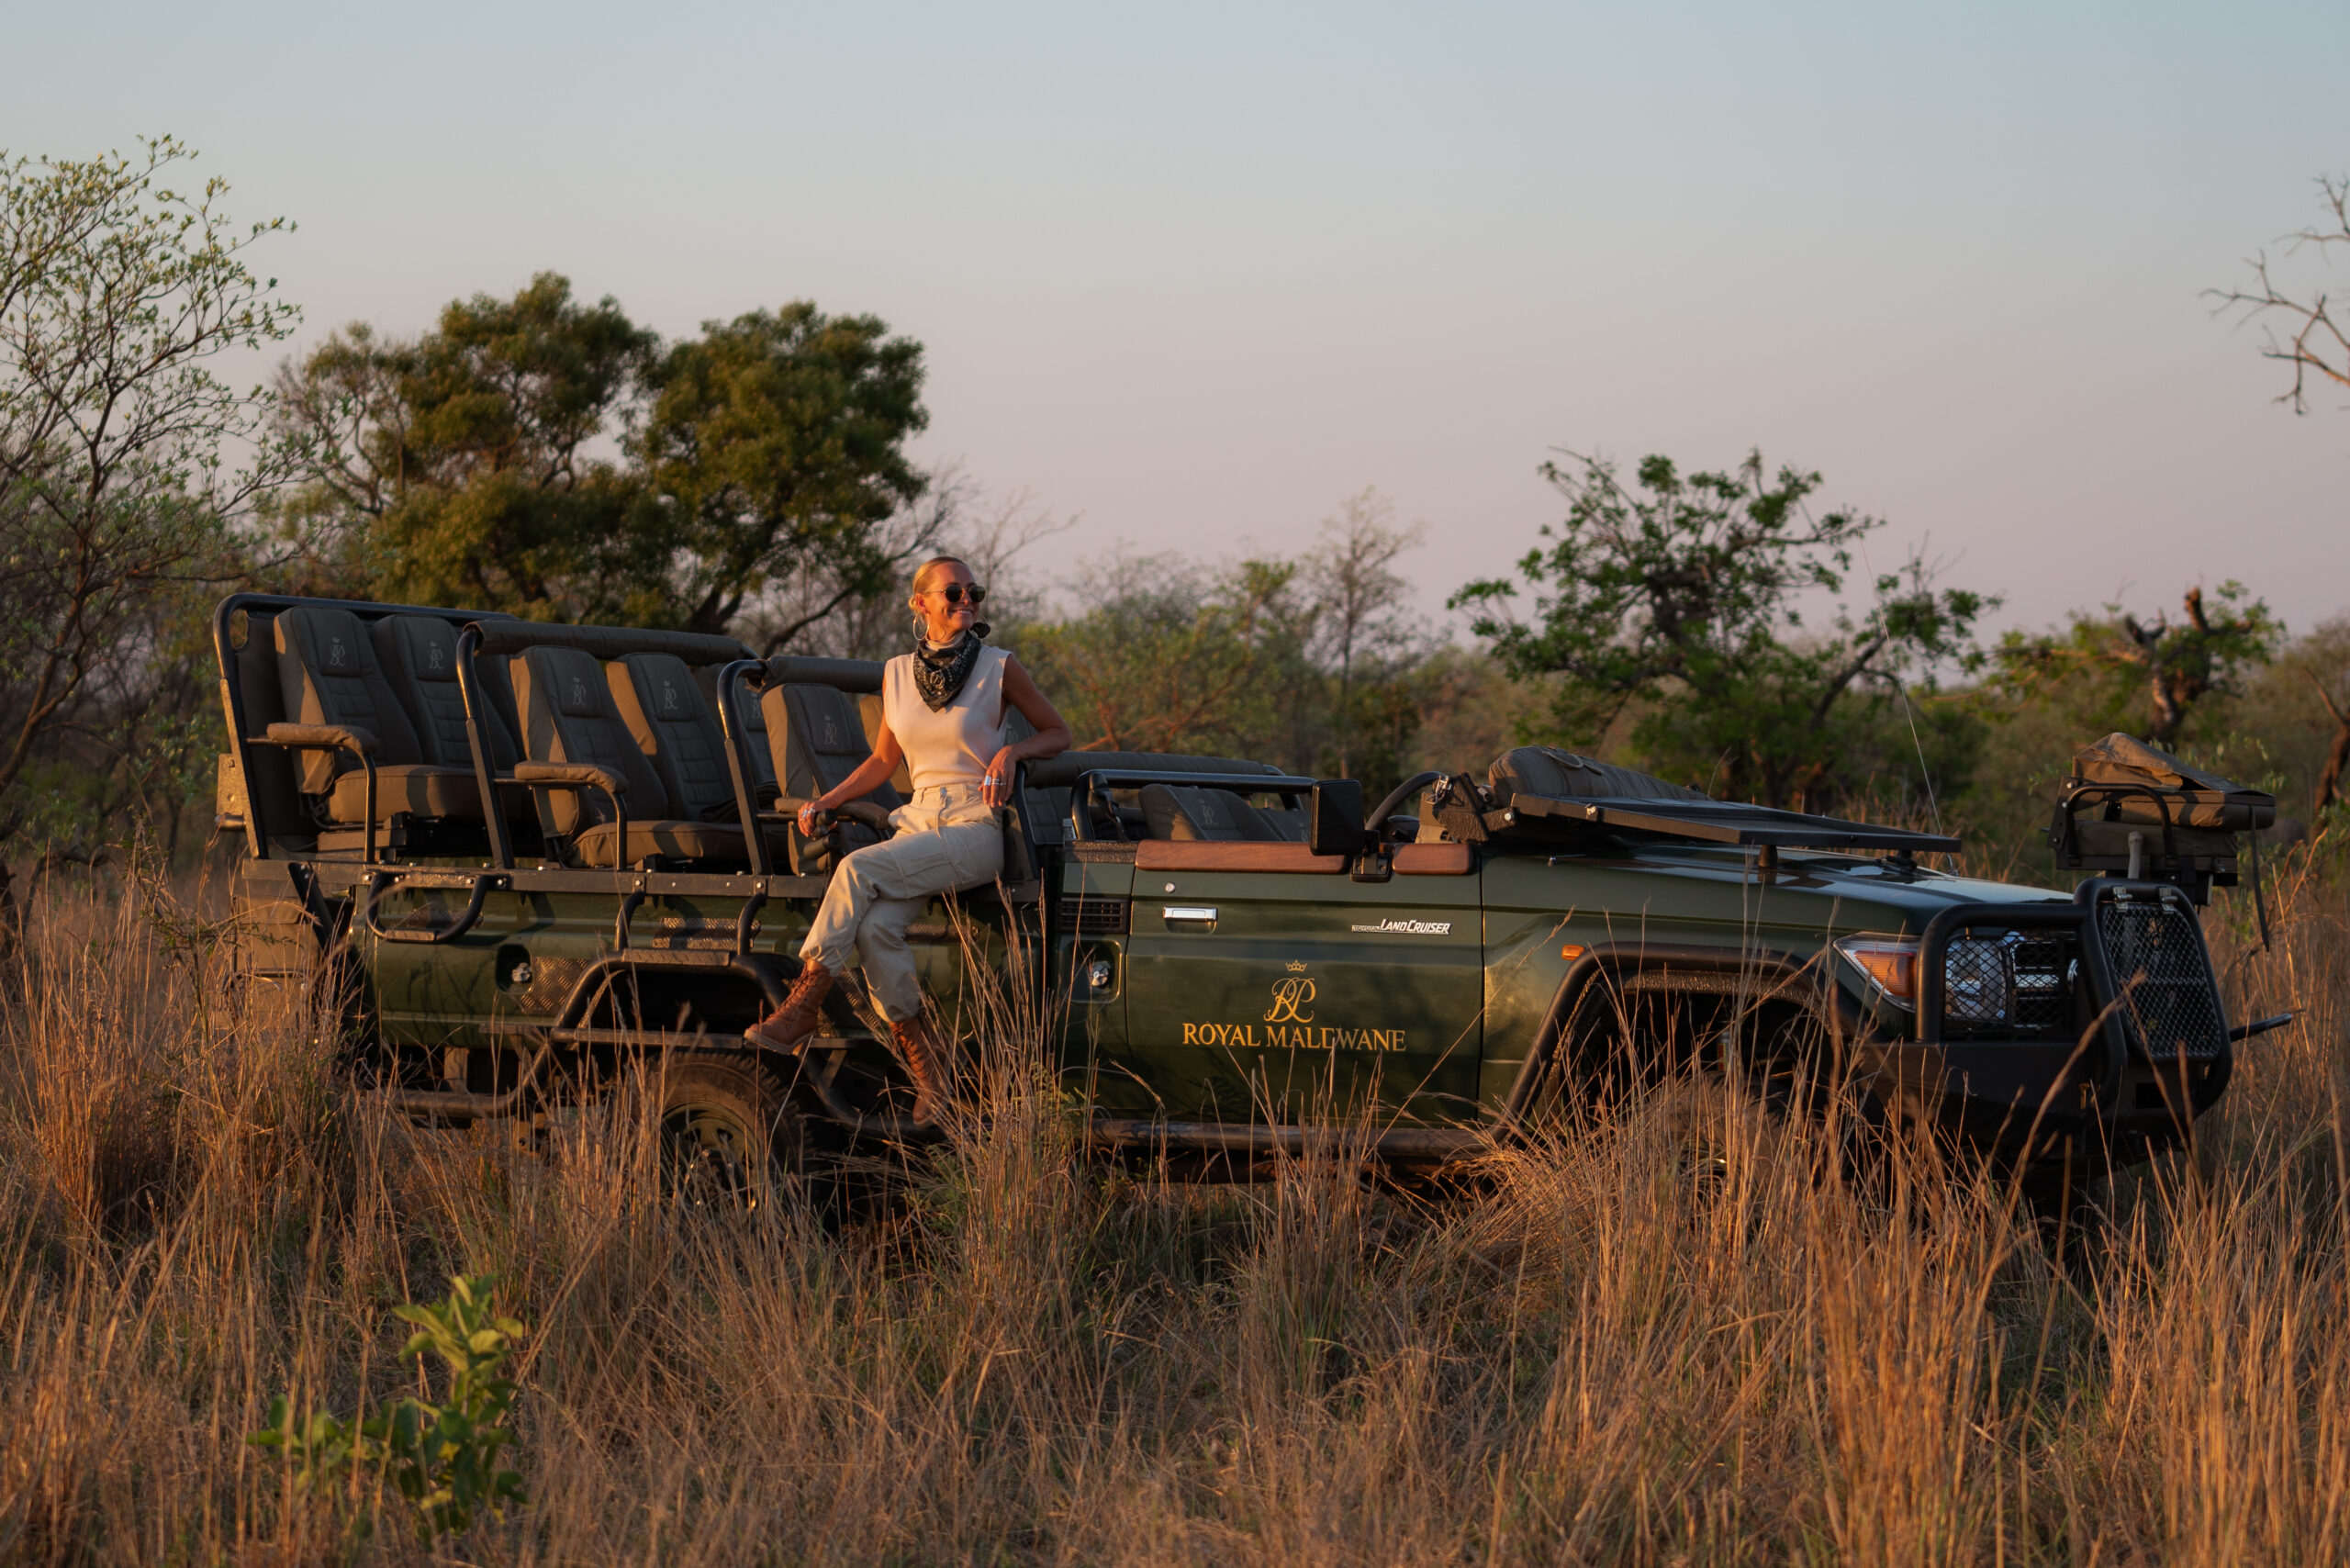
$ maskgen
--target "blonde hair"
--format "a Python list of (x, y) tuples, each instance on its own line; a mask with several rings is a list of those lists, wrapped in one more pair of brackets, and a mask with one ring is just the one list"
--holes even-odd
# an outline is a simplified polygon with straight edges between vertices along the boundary
[(926, 591), (926, 583), (934, 570), (948, 565), (961, 566), (968, 574), (971, 570), (968, 563), (954, 555), (938, 555), (926, 560), (916, 569), (912, 580), (912, 591), (918, 594)]

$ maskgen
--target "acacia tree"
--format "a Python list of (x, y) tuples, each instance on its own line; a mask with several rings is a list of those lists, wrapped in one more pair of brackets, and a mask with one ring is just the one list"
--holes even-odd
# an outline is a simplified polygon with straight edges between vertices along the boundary
[[(2288, 404), (2297, 414), (2307, 413), (2311, 381), (2350, 389), (2350, 337), (2325, 292), (2288, 293), (2277, 286), (2265, 252), (2249, 262), (2255, 283), (2251, 289), (2207, 290), (2221, 311), (2235, 311), (2241, 320), (2262, 319), (2265, 327), (2263, 355), (2291, 365), (2292, 380), (2276, 400)], [(2325, 218), (2284, 238), (2287, 254), (2313, 250), (2324, 260), (2338, 247), (2350, 247), (2350, 178), (2320, 178), (2321, 203)], [(2340, 798), (2344, 768), (2350, 768), (2350, 698), (2338, 697), (2326, 678), (2311, 671), (2310, 682), (2336, 729), (2328, 761), (2315, 790), (2314, 806), (2320, 812)]]
[[(2234, 311), (2241, 320), (2261, 319), (2266, 330), (2262, 355), (2291, 365), (2292, 380), (2276, 400), (2288, 404), (2296, 413), (2306, 413), (2311, 380), (2350, 389), (2350, 337), (2324, 291), (2296, 295), (2278, 287), (2264, 252), (2248, 262), (2255, 281), (2250, 289), (2206, 290), (2220, 312)], [(2350, 179), (2321, 179), (2319, 183), (2325, 218), (2283, 238), (2288, 254), (2314, 250), (2322, 259), (2336, 246), (2350, 247)]]
[(2064, 633), (2035, 636), (2014, 631), (2005, 635), (1994, 656), (2000, 681), (2013, 690), (2044, 694), (2066, 680), (2083, 678), (2092, 690), (2106, 689), (2096, 718), (2141, 730), (2152, 744), (2175, 745), (2199, 702), (2231, 688), (2243, 673), (2271, 659), (2282, 629), (2262, 600), (2246, 600), (2244, 585), (2230, 579), (2216, 589), (2217, 607), (2208, 604), (2201, 587), (2190, 587), (2182, 597), (2182, 618), (2175, 622), (2165, 613), (2148, 620), (2109, 604), (2101, 617), (2075, 613)]
[(190, 191), (166, 183), (194, 153), (168, 136), (142, 142), (140, 155), (40, 162), (0, 157), (0, 842), (27, 820), (17, 790), (45, 746), (71, 729), (92, 734), (82, 711), (100, 689), (118, 697), (158, 662), (172, 633), (163, 605), (242, 568), (237, 522), (288, 470), (290, 449), (265, 435), (268, 396), (233, 388), (211, 368), (218, 355), (284, 339), (298, 319), (248, 266), (244, 252), (265, 234), (291, 227), (281, 219), (239, 227), (218, 206), (229, 188), (217, 177)]
[[(1663, 455), (1644, 458), (1628, 486), (1605, 460), (1569, 454), (1572, 466), (1545, 463), (1541, 473), (1568, 500), (1567, 517), (1517, 564), (1518, 577), (1473, 581), (1452, 597), (1515, 678), (1550, 683), (1551, 738), (1592, 747), (1629, 707), (1638, 710), (1631, 743), (1651, 766), (1724, 796), (1802, 807), (1857, 784), (1848, 769), (1874, 709), (1910, 686), (1931, 689), (1937, 664), (1969, 655), (1975, 622), (1998, 600), (1968, 590), (1935, 588), (1922, 562), (1874, 577), (1873, 600), (1855, 612), (1838, 610), (1822, 627), (1807, 627), (1796, 599), (1804, 594), (1841, 594), (1856, 548), (1882, 521), (1843, 509), (1815, 517), (1804, 505), (1821, 483), (1818, 475), (1784, 467), (1769, 477), (1758, 452), (1733, 471), (1686, 473)], [(1536, 597), (1534, 618), (1520, 621), (1511, 610), (1522, 582)]]
[[(1351, 744), (1363, 720), (1395, 727), (1389, 678), (1417, 652), (1418, 638), (1404, 606), (1411, 584), (1392, 568), (1398, 556), (1425, 542), (1425, 528), (1416, 524), (1399, 529), (1392, 524), (1392, 505), (1368, 488), (1344, 501), (1338, 513), (1324, 522), (1322, 543), (1304, 562), (1306, 589), (1313, 596), (1323, 657), (1337, 666), (1335, 717), (1336, 773), (1352, 777)], [(1359, 682), (1371, 695), (1371, 713), (1357, 714)]]

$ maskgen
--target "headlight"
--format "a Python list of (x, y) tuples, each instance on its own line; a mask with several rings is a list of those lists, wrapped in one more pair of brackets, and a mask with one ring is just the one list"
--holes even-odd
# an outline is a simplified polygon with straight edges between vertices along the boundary
[(1921, 944), (1912, 939), (1858, 936), (1838, 940), (1833, 946), (1867, 978), (1877, 993), (1903, 1010), (1916, 1010)]

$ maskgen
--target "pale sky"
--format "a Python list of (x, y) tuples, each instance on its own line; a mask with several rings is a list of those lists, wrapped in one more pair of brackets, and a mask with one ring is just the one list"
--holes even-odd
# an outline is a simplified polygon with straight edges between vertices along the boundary
[[(1944, 580), (2007, 594), (2002, 622), (2037, 624), (2121, 594), (2142, 610), (2173, 606), (2186, 583), (2240, 576), (2297, 627), (2349, 609), (2350, 397), (2326, 396), (2302, 419), (2271, 402), (2286, 378), (2199, 296), (2244, 277), (2244, 258), (2317, 217), (2315, 177), (2350, 171), (2350, 5), (1077, 6), (29, 4), (0, 2), (0, 148), (77, 157), (169, 130), (234, 184), (233, 212), (300, 223), (260, 255), (317, 335), (352, 318), (413, 332), (453, 296), (509, 292), (547, 268), (666, 333), (793, 297), (878, 316), (925, 344), (933, 424), (919, 452), (1083, 521), (1035, 568), (1108, 549), (1298, 550), (1346, 495), (1374, 485), (1433, 537), (1409, 562), (1427, 602), (1520, 554), (1561, 506), (1534, 472), (1551, 447), (1728, 466), (1751, 447), (1825, 474), (1824, 498), (1888, 518), (1871, 557), (1887, 567), (1915, 543), (1952, 561)], [(2279, 270), (2309, 289), (2341, 283), (2308, 256)]]

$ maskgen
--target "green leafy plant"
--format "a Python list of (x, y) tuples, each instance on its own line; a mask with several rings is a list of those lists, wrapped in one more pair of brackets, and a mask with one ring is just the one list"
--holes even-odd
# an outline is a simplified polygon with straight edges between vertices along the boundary
[(500, 1467), (501, 1450), (513, 1436), (505, 1425), (516, 1385), (498, 1372), (527, 1327), (517, 1319), (495, 1316), (494, 1276), (452, 1276), (452, 1294), (439, 1305), (403, 1305), (396, 1315), (418, 1327), (402, 1350), (403, 1358), (437, 1353), (451, 1369), (448, 1399), (439, 1406), (408, 1396), (380, 1416), (347, 1421), (321, 1410), (299, 1420), (286, 1394), (272, 1400), (269, 1427), (247, 1439), (256, 1446), (278, 1450), (295, 1465), (297, 1485), (315, 1493), (330, 1492), (357, 1466), (375, 1465), (418, 1510), (420, 1538), (463, 1534), (483, 1510), (502, 1516), (506, 1503), (526, 1501), (520, 1473)]

